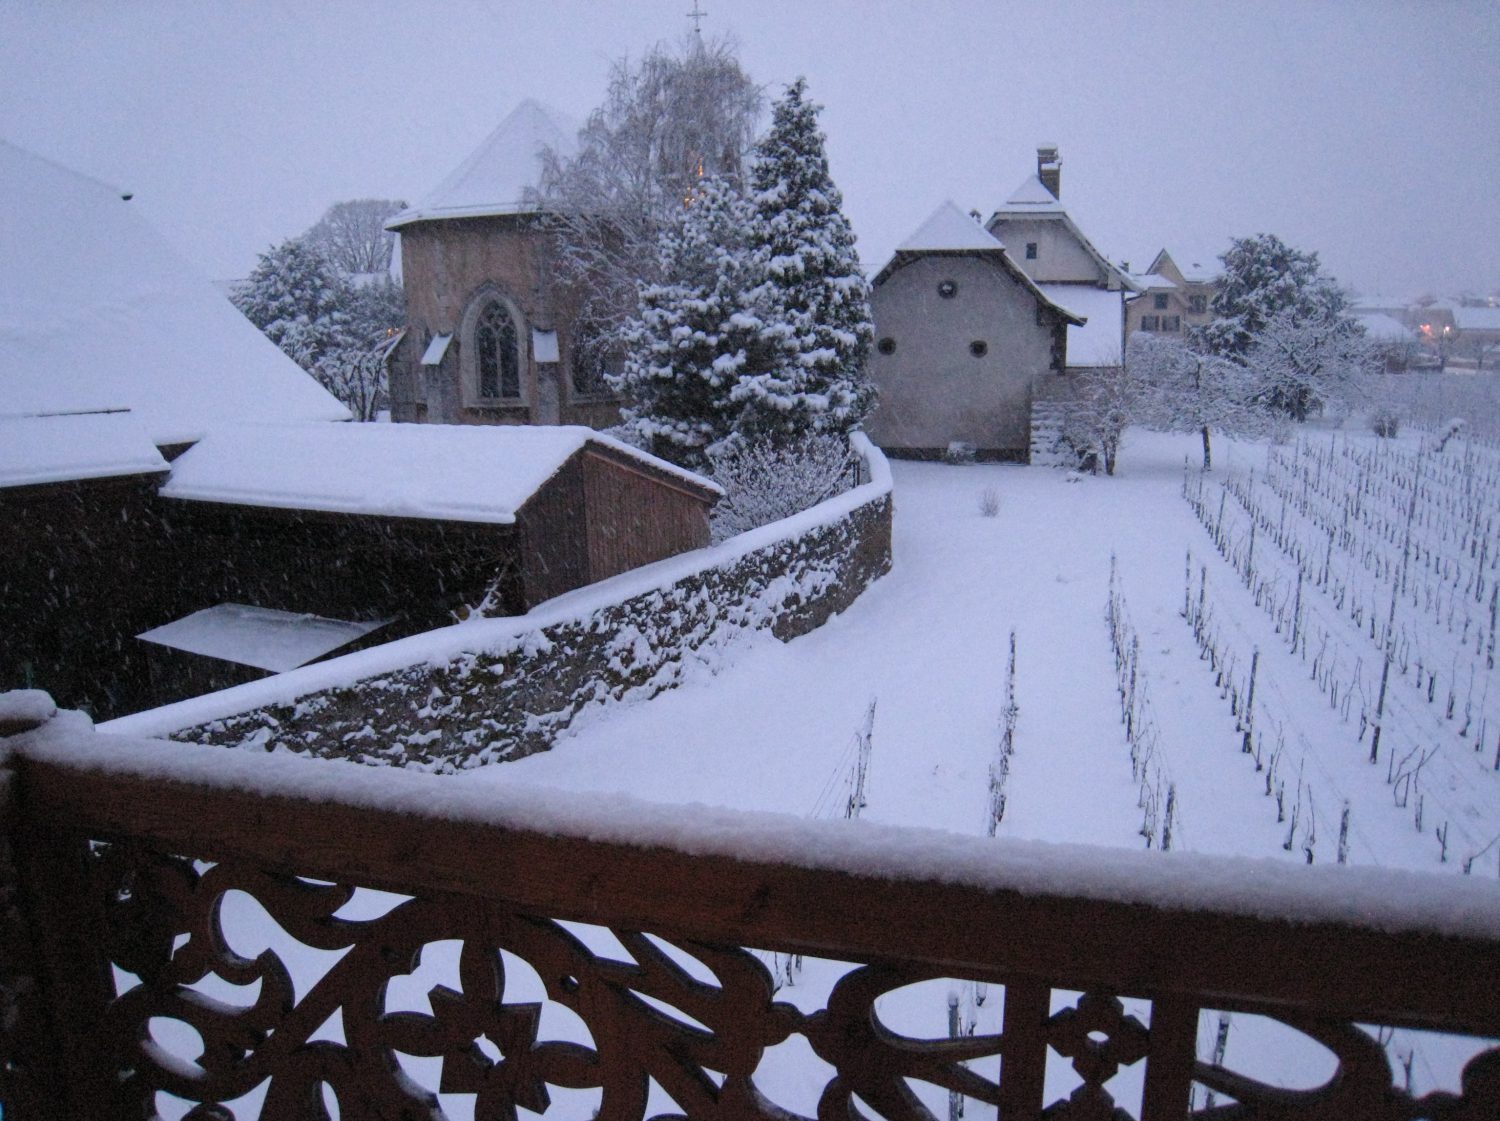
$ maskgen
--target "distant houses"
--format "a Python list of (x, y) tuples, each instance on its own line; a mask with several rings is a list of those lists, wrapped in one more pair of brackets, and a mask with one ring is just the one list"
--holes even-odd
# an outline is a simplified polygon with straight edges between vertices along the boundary
[(1164, 247), (1155, 256), (1145, 273), (1132, 277), (1139, 292), (1127, 304), (1125, 333), (1127, 338), (1137, 331), (1155, 333), (1184, 335), (1193, 329), (1205, 326), (1213, 320), (1212, 303), (1217, 292), (1221, 266), (1217, 257), (1203, 254), (1183, 255), (1180, 262)]

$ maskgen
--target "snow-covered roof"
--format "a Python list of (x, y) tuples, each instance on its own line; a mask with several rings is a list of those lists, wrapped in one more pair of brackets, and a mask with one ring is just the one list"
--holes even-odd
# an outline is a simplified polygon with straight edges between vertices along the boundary
[(1368, 337), (1380, 341), (1406, 341), (1415, 339), (1415, 334), (1397, 320), (1386, 314), (1375, 312), (1355, 312), (1353, 316), (1363, 327)]
[(5, 412), (27, 414), (130, 409), (157, 446), (190, 442), (215, 423), (233, 419), (268, 420), (348, 419), (348, 410), (286, 356), (234, 308), (209, 279), (190, 266), (116, 190), (0, 140), (0, 370)]
[(564, 114), (529, 98), (521, 102), (460, 166), (416, 205), (392, 217), (385, 228), (395, 230), (420, 221), (454, 218), (481, 217), (531, 212), (536, 209), (527, 194), (539, 186), (543, 151), (550, 148), (563, 157), (571, 157), (577, 150), (578, 125)]
[(1085, 324), (1068, 327), (1067, 352), (1067, 366), (1071, 368), (1117, 364), (1121, 361), (1124, 313), (1123, 292), (1107, 290), (1089, 284), (1044, 283), (1037, 285), (1052, 302), (1087, 320)]
[(1050, 305), (1072, 318), (1073, 312), (1054, 304), (1040, 286), (1011, 259), (1002, 242), (949, 200), (945, 200), (921, 226), (898, 246), (890, 260), (873, 276), (872, 284), (880, 284), (901, 265), (923, 254), (950, 254), (983, 253), (996, 262), (1010, 275), (1033, 292), (1040, 303)]
[(174, 649), (279, 673), (301, 666), (352, 642), (385, 625), (387, 621), (351, 622), (248, 605), (226, 603), (207, 608), (135, 636), (140, 639)]
[(139, 419), (127, 412), (45, 416), (0, 416), (0, 488), (73, 480), (123, 476), (167, 471), (169, 467)]
[(1139, 290), (1146, 291), (1172, 289), (1177, 287), (1176, 283), (1164, 275), (1153, 273), (1130, 275)]
[(1003, 243), (950, 200), (945, 200), (910, 236), (897, 246), (897, 252), (922, 252), (1004, 250)]
[(159, 493), (166, 497), (266, 507), (502, 524), (514, 523), (517, 511), (572, 455), (590, 443), (609, 448), (713, 493), (720, 490), (707, 480), (593, 430), (577, 426), (484, 426), (421, 424), (228, 425), (211, 431), (200, 443), (172, 463), (172, 477)]
[(1039, 177), (1033, 173), (1024, 180), (1001, 207), (996, 210), (985, 225), (992, 232), (1008, 220), (1024, 220), (1028, 218), (1042, 218), (1061, 222), (1084, 250), (1096, 263), (1104, 277), (1111, 278), (1133, 291), (1136, 283), (1131, 276), (1104, 256), (1089, 240), (1069, 215), (1058, 199), (1043, 185)]
[(1059, 211), (1063, 209), (1059, 199), (1044, 185), (1038, 175), (1032, 174), (1026, 177), (1008, 197), (1002, 210), (1011, 209), (1028, 211), (1039, 210), (1050, 210)]
[(1491, 331), (1500, 331), (1500, 308), (1490, 307), (1455, 307), (1453, 311), (1454, 325), (1460, 330)]

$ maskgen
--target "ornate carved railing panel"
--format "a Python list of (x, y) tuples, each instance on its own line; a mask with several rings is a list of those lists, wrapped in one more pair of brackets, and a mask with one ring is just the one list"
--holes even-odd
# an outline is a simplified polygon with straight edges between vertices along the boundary
[[(1465, 1071), (1460, 1094), (1407, 1095), (1384, 1050), (1356, 1022), (1500, 1035), (1500, 942), (1481, 938), (1386, 934), (1367, 928), (1183, 911), (703, 855), (377, 809), (96, 772), (25, 758), (17, 760), (15, 833), (24, 895), (39, 944), (63, 1078), (44, 1073), (65, 1117), (152, 1117), (159, 1092), (200, 1104), (190, 1118), (231, 1117), (223, 1106), (263, 1087), (262, 1118), (325, 1119), (324, 1086), (345, 1118), (442, 1118), (444, 1094), (472, 1095), (476, 1119), (544, 1111), (561, 1090), (590, 1091), (602, 1121), (673, 1115), (653, 1084), (687, 1117), (765, 1121), (933, 1118), (951, 1095), (1004, 1117), (1101, 1121), (1137, 1115), (1150, 1121), (1188, 1116), (1191, 1083), (1216, 1093), (1193, 1117), (1471, 1121), (1500, 1117), (1500, 1049), (1482, 1050)], [(1289, 1092), (1194, 1058), (1201, 1008), (1270, 1015), (1329, 1051), (1336, 1070), (1324, 1087)], [(947, 977), (997, 986), (984, 1031), (913, 1037), (898, 1014), (899, 990)], [(247, 957), (224, 912), (242, 894), (256, 900), (285, 935), (308, 948), (342, 955), (319, 976), (271, 949)], [(761, 1074), (767, 1054), (798, 1035), (833, 1072), (815, 1104), (776, 1102)], [(818, 1007), (798, 1007), (747, 945), (855, 963), (827, 973), (832, 988)], [(433, 984), (423, 1007), (400, 1007), (389, 997), (438, 943), (456, 943), (456, 983)], [(409, 895), (375, 918), (348, 917), (357, 884)], [(1048, 1055), (1060, 1056), (1079, 1081), (1069, 1094), (1045, 1093)], [(403, 1056), (441, 1060), (433, 1085), (420, 1085)], [(584, 1030), (546, 1031), (548, 1005), (568, 1009)], [(601, 924), (614, 934), (604, 950), (563, 922)], [(29, 1106), (5, 1101), (7, 1121)]]

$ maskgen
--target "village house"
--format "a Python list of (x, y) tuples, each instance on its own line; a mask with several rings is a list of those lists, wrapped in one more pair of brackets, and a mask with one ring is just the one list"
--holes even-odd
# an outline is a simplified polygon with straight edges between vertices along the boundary
[(1064, 369), (1068, 330), (1083, 326), (1082, 318), (1059, 306), (1013, 261), (1004, 244), (951, 202), (945, 202), (906, 240), (874, 278), (871, 299), (876, 341), (869, 373), (879, 392), (879, 405), (866, 425), (871, 438), (890, 455), (931, 459), (961, 448), (985, 460), (1026, 460), (1030, 454), (1032, 397), (1037, 382)]
[(1012, 258), (1054, 304), (1069, 309), (1079, 320), (1068, 329), (1065, 372), (1072, 374), (1118, 366), (1124, 351), (1125, 300), (1136, 291), (1130, 276), (1103, 256), (1082, 232), (1061, 203), (1061, 160), (1056, 146), (1044, 145), (1037, 148), (1037, 173), (1027, 176), (988, 220), (985, 228), (1005, 245)]
[(1200, 256), (1184, 256), (1185, 265), (1180, 265), (1167, 249), (1163, 248), (1156, 254), (1146, 272), (1132, 278), (1139, 294), (1127, 300), (1125, 338), (1138, 331), (1182, 335), (1194, 328), (1205, 326), (1213, 320), (1212, 301), (1217, 293), (1220, 265), (1215, 258)]
[(603, 356), (576, 332), (565, 296), (549, 281), (553, 240), (533, 197), (542, 172), (542, 153), (549, 149), (566, 158), (576, 149), (576, 125), (555, 111), (529, 99), (521, 103), (470, 156), (417, 205), (396, 215), (386, 227), (400, 234), (408, 329), (389, 366), (392, 419), (457, 424), (579, 424), (604, 428), (618, 421), (617, 400), (604, 381)]

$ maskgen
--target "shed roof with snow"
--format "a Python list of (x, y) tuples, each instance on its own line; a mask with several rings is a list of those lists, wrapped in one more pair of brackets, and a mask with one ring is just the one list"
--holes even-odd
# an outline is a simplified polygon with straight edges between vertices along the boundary
[(458, 218), (487, 217), (532, 212), (537, 208), (530, 195), (539, 185), (543, 167), (543, 152), (549, 149), (566, 158), (576, 152), (578, 124), (561, 112), (532, 99), (523, 100), (463, 163), (416, 205), (394, 216), (385, 228), (395, 230), (422, 221)]
[(1368, 338), (1381, 342), (1407, 342), (1416, 340), (1416, 334), (1395, 318), (1382, 312), (1363, 312), (1355, 311), (1352, 316), (1364, 329)]
[(60, 482), (165, 473), (169, 466), (137, 417), (127, 412), (73, 415), (0, 417), (0, 489)]
[(671, 479), (711, 501), (722, 491), (709, 481), (594, 430), (577, 426), (488, 426), (389, 424), (329, 425), (325, 424), (245, 425), (219, 427), (172, 464), (171, 478), (159, 491), (164, 497), (240, 505), (375, 516), (505, 524), (515, 523), (517, 511), (575, 454), (592, 445)]
[(210, 425), (227, 420), (343, 420), (349, 411), (256, 329), (207, 279), (181, 257), (118, 190), (0, 140), (0, 340), (0, 378), (7, 389), (0, 410), (13, 415), (129, 410), (155, 446), (196, 441)]

